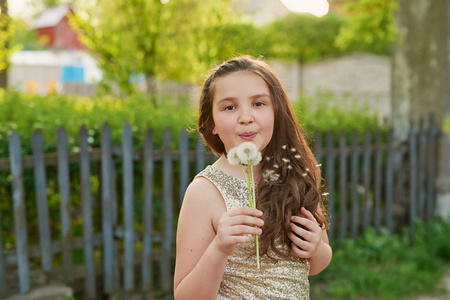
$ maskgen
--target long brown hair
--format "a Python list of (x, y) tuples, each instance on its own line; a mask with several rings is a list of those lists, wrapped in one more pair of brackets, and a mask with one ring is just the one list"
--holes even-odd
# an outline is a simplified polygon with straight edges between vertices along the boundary
[(212, 115), (215, 83), (217, 79), (238, 71), (248, 71), (261, 77), (267, 83), (274, 108), (274, 132), (271, 140), (265, 149), (262, 170), (263, 174), (276, 174), (275, 179), (262, 180), (258, 185), (257, 198), (257, 206), (263, 213), (264, 224), (262, 231), (260, 246), (261, 254), (266, 254), (271, 258), (270, 251), (282, 258), (288, 258), (291, 254), (276, 247), (276, 240), (280, 241), (290, 249), (291, 241), (288, 237), (292, 215), (301, 215), (300, 208), (304, 207), (313, 214), (320, 227), (325, 229), (328, 225), (321, 195), (321, 173), (315, 158), (306, 141), (299, 123), (281, 83), (268, 65), (260, 59), (255, 59), (249, 56), (241, 56), (229, 60), (216, 67), (212, 73), (207, 77), (203, 85), (199, 105), (198, 130), (203, 137), (207, 145), (217, 154), (223, 154), (225, 150), (224, 144), (217, 135), (212, 134), (214, 123)]

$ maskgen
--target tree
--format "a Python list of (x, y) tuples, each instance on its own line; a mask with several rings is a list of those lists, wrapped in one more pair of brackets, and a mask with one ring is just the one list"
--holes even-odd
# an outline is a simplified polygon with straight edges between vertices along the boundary
[(219, 45), (213, 45), (208, 38), (208, 30), (232, 22), (233, 17), (230, 2), (225, 0), (215, 1), (187, 0), (168, 1), (154, 0), (132, 0), (128, 1), (114, 0), (98, 0), (96, 7), (87, 10), (87, 17), (83, 18), (79, 15), (71, 17), (72, 23), (81, 34), (81, 39), (97, 58), (104, 73), (104, 80), (107, 86), (112, 81), (116, 82), (126, 94), (133, 91), (133, 86), (130, 82), (131, 74), (144, 74), (147, 79), (150, 93), (153, 79), (170, 79), (191, 82), (198, 81), (199, 75), (205, 72), (211, 61), (215, 60)]
[(374, 52), (381, 54), (389, 54), (391, 46), (397, 35), (397, 30), (395, 25), (393, 12), (397, 6), (397, 0), (358, 0), (347, 3), (345, 10), (348, 16), (346, 21), (340, 29), (335, 42), (336, 46), (343, 50), (348, 51)]
[(327, 15), (321, 18), (308, 14), (297, 14), (291, 13), (283, 18), (275, 21), (267, 25), (264, 32), (266, 38), (267, 54), (268, 57), (274, 57), (286, 60), (295, 60), (303, 62), (317, 60), (324, 57), (337, 55), (343, 52), (334, 46), (334, 41), (340, 27), (345, 20), (335, 15)]
[(446, 110), (445, 103), (449, 101), (450, 93), (449, 63), (448, 58), (450, 50), (447, 44), (450, 34), (449, 22), (450, 16), (450, 2), (443, 0), (399, 0), (399, 8), (396, 14), (396, 22), (399, 29), (399, 37), (393, 47), (392, 64), (392, 122), (394, 126), (394, 133), (397, 138), (405, 138), (408, 133), (410, 121), (416, 121), (421, 118), (427, 118), (430, 113), (434, 113), (436, 124), (440, 127)]

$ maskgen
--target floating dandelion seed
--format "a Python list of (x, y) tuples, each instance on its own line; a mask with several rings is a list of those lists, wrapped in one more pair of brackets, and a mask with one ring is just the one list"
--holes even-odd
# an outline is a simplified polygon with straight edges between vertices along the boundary
[(289, 161), (290, 160), (286, 158), (282, 158), (282, 160), (284, 163), (288, 163)]
[(279, 168), (279, 165), (278, 164), (274, 164), (274, 168)]
[(292, 169), (292, 166), (290, 165), (287, 166), (288, 169)]
[(292, 152), (296, 152), (296, 150), (293, 146), (290, 150)]
[(317, 164), (316, 167), (321, 167), (323, 165), (321, 164)]
[(287, 147), (287, 145), (282, 145), (282, 149), (286, 149)]
[(305, 177), (307, 176), (307, 173), (303, 173), (302, 176)]
[(309, 168), (306, 168), (305, 171), (308, 172), (309, 172)]
[(330, 193), (326, 192), (321, 194), (323, 195), (321, 196), (325, 196), (330, 195), (328, 194)]
[(264, 158), (267, 160), (265, 161), (270, 161), (271, 158), (269, 157)]
[(295, 158), (300, 159), (302, 157), (298, 154), (294, 156)]

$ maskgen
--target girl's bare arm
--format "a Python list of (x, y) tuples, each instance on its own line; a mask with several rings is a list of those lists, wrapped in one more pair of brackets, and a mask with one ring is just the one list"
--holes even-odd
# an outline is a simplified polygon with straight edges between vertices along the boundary
[(177, 242), (177, 255), (174, 280), (174, 294), (176, 300), (191, 299), (216, 299), (228, 256), (233, 253), (237, 243), (250, 242), (252, 238), (243, 234), (260, 234), (260, 229), (247, 225), (254, 225), (261, 226), (260, 212), (250, 208), (241, 208), (226, 212), (226, 207), (220, 194), (210, 182), (203, 178), (198, 178), (188, 187), (178, 221)]

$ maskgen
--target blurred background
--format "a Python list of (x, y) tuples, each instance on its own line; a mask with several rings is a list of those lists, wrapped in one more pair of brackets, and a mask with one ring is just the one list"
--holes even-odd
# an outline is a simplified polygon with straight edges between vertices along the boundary
[[(413, 299), (422, 293), (443, 299), (449, 298), (440, 282), (450, 277), (450, 243), (448, 238), (450, 210), (450, 4), (449, 0), (73, 0), (0, 0), (0, 299), (56, 285), (60, 288), (60, 299), (170, 299), (177, 217), (186, 187), (195, 174), (216, 158), (202, 144), (195, 131), (199, 89), (204, 78), (218, 63), (238, 55), (262, 56), (280, 77), (319, 162), (323, 162), (324, 189), (329, 195), (327, 201), (332, 226), (329, 233), (335, 253), (332, 263), (322, 274), (311, 278), (311, 299)], [(110, 237), (106, 237), (105, 216), (101, 214), (110, 203), (113, 217)], [(112, 198), (105, 202), (106, 187), (111, 183)], [(134, 239), (126, 241), (125, 230), (135, 231)], [(116, 252), (106, 258), (107, 245)], [(106, 267), (111, 257), (115, 272)], [(81, 166), (84, 158), (90, 167), (87, 171)], [(128, 148), (134, 154), (126, 164)], [(111, 169), (102, 169), (109, 161)], [(92, 206), (90, 214), (83, 209)], [(134, 188), (128, 196), (129, 184)]]

